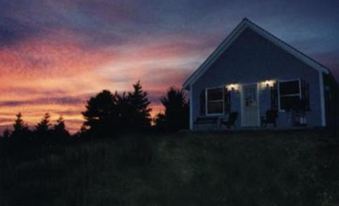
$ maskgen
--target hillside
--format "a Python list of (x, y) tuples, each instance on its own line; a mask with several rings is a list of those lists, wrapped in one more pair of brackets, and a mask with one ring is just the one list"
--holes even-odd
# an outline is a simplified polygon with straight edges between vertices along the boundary
[(24, 155), (15, 157), (2, 155), (0, 159), (1, 163), (0, 180), (0, 206), (15, 205), (47, 205), (51, 206), (70, 205), (93, 206), (100, 205), (262, 205), (332, 205), (339, 202), (339, 167), (335, 161), (339, 159), (339, 148), (325, 133), (309, 131), (280, 132), (242, 132), (221, 134), (203, 134), (179, 133), (172, 135), (126, 135), (116, 140), (110, 139), (100, 139), (63, 146), (50, 146), (44, 149), (43, 155), (38, 155), (28, 158), (30, 151), (22, 151)]

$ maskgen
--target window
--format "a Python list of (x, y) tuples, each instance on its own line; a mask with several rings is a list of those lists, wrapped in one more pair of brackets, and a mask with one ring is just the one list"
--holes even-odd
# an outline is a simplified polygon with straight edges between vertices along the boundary
[(207, 108), (206, 113), (208, 115), (219, 114), (223, 114), (224, 110), (224, 88), (214, 88), (210, 89), (206, 89), (206, 110)]
[(301, 96), (301, 87), (300, 80), (293, 80), (291, 81), (285, 81), (279, 82), (279, 102), (280, 110), (283, 110), (288, 111), (295, 108), (296, 106), (300, 104)]

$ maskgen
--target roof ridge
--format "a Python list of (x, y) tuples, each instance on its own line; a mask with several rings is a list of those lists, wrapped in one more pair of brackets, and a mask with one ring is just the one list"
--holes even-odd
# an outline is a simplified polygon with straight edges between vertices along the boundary
[(269, 41), (292, 55), (301, 61), (313, 68), (317, 70), (322, 72), (329, 73), (329, 71), (326, 67), (310, 57), (298, 50), (282, 40), (272, 34), (245, 17), (226, 37), (218, 46), (207, 58), (186, 80), (183, 85), (185, 89), (204, 73), (207, 68), (228, 48), (230, 44), (232, 44), (234, 40), (238, 38), (243, 31), (247, 28), (251, 29), (258, 34)]

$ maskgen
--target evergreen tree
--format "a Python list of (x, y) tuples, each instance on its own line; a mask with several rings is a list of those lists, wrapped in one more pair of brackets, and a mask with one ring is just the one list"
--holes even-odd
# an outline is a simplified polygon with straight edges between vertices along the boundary
[(81, 134), (84, 136), (110, 136), (122, 131), (139, 131), (150, 128), (150, 121), (151, 123), (150, 113), (151, 109), (149, 107), (150, 102), (147, 97), (147, 92), (143, 91), (139, 81), (133, 85), (133, 91), (126, 93), (124, 92), (120, 94), (116, 91), (113, 95), (108, 89), (101, 92), (87, 102), (86, 111), (82, 113), (85, 119), (84, 125), (85, 131)]
[(70, 135), (66, 128), (65, 123), (65, 122), (62, 116), (60, 116), (57, 120), (56, 124), (53, 127), (53, 134), (55, 141), (59, 142), (63, 142), (67, 141), (67, 140), (70, 136)]
[[(171, 87), (167, 92), (165, 96), (161, 97), (161, 102), (165, 108), (165, 112), (164, 117), (159, 116), (162, 118), (162, 124), (165, 124), (165, 128), (170, 131), (175, 131), (188, 128), (188, 121), (189, 116), (188, 111), (189, 113), (188, 105), (183, 90), (180, 90), (173, 87)], [(156, 122), (160, 123), (160, 119)]]
[(15, 139), (21, 139), (26, 138), (26, 140), (28, 140), (29, 132), (28, 126), (25, 124), (23, 118), (22, 120), (22, 115), (23, 114), (19, 113), (16, 115), (16, 119), (13, 125), (13, 129), (14, 129), (11, 136)]
[(82, 113), (85, 119), (84, 126), (88, 128), (88, 132), (95, 136), (109, 136), (115, 133), (115, 127), (118, 121), (117, 119), (116, 102), (116, 96), (111, 93), (109, 90), (104, 90), (98, 94), (94, 97), (90, 98), (90, 99), (87, 103), (86, 107), (86, 111)]
[(54, 124), (53, 130), (58, 132), (62, 133), (66, 132), (65, 133), (69, 132), (66, 130), (65, 122), (62, 116), (60, 116), (57, 120), (55, 126)]
[(11, 133), (9, 129), (5, 129), (3, 133), (2, 138), (7, 139), (11, 136)]
[(50, 128), (51, 126), (50, 119), (50, 115), (49, 113), (45, 113), (41, 120), (36, 124), (34, 132), (34, 136), (35, 146), (46, 146), (46, 144), (50, 144), (53, 139), (53, 137), (51, 137), (51, 132)]
[(129, 129), (130, 129), (130, 125), (132, 124), (131, 118), (132, 112), (133, 114), (133, 109), (131, 105), (129, 95), (124, 92), (120, 95), (116, 92), (115, 93), (116, 101), (116, 105), (118, 122), (117, 126), (121, 131), (125, 131)]
[(135, 130), (141, 130), (149, 128), (151, 125), (151, 120), (150, 115), (151, 109), (149, 108), (150, 102), (147, 96), (148, 96), (147, 92), (143, 91), (142, 88), (140, 81), (137, 82), (137, 83), (133, 85), (133, 91), (129, 93), (128, 97), (131, 108), (130, 114), (129, 115), (131, 120), (130, 125), (130, 129)]
[(49, 113), (45, 113), (43, 117), (40, 122), (36, 125), (36, 132), (40, 134), (47, 134), (49, 131), (51, 126), (50, 119), (50, 115)]
[(155, 124), (157, 130), (162, 131), (166, 130), (167, 128), (166, 122), (166, 118), (165, 114), (161, 113), (158, 113), (155, 118), (154, 120)]
[(21, 131), (25, 129), (26, 127), (22, 118), (22, 114), (20, 113), (19, 112), (16, 116), (16, 119), (13, 125), (14, 132), (19, 131)]

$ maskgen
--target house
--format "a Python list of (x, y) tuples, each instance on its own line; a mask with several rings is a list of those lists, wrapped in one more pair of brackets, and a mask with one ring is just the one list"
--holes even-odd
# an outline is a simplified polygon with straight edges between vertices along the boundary
[(224, 124), (230, 127), (241, 128), (272, 127), (283, 128), (308, 127), (324, 127), (336, 123), (337, 107), (334, 102), (336, 96), (337, 85), (330, 71), (324, 66), (284, 42), (245, 18), (213, 52), (201, 66), (188, 77), (182, 86), (189, 92), (190, 106), (190, 130), (222, 129)]

